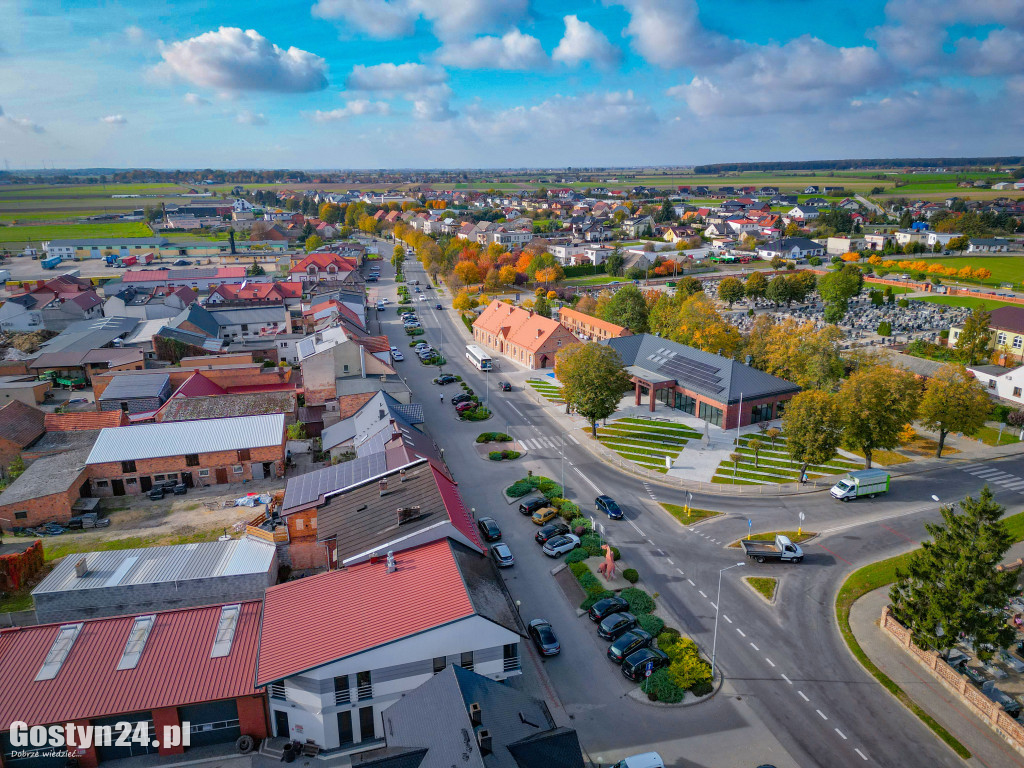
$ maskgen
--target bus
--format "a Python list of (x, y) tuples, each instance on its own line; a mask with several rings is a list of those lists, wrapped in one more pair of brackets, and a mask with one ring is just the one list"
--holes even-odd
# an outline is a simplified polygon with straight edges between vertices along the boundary
[(474, 345), (467, 345), (466, 357), (477, 368), (482, 371), (488, 371), (492, 369), (492, 359), (487, 353), (478, 346)]

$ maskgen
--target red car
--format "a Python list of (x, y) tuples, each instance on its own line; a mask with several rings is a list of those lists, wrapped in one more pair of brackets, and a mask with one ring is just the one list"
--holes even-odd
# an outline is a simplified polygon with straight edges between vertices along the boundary
[(456, 412), (460, 414), (468, 410), (473, 409), (477, 407), (477, 403), (470, 401), (465, 401), (456, 405)]

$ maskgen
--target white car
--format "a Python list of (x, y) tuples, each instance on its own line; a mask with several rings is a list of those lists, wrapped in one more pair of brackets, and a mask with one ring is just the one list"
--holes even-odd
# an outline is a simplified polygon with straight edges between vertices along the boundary
[(579, 547), (581, 543), (579, 537), (573, 534), (563, 534), (550, 539), (543, 545), (543, 552), (551, 557), (555, 557), (571, 551)]
[(427, 298), (426, 295), (422, 294), (420, 294), (418, 298), (419, 298), (419, 301), (426, 301)]
[(392, 352), (392, 357), (394, 361), (404, 361), (404, 356), (402, 352), (396, 350)]
[(390, 352), (393, 354), (399, 351), (397, 347), (395, 346), (390, 346)]
[(385, 297), (381, 298), (380, 298), (378, 303), (384, 304), (388, 304), (389, 303), (389, 299)]

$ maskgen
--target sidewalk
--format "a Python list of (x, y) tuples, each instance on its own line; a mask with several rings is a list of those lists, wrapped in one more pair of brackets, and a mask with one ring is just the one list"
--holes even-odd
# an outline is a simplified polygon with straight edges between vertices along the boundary
[[(850, 615), (851, 628), (858, 642), (871, 661), (907, 693), (914, 701), (969, 749), (974, 756), (967, 764), (993, 768), (1000, 766), (1017, 766), (1024, 768), (1024, 758), (967, 708), (920, 664), (883, 633), (878, 624), (882, 609), (888, 602), (888, 586), (869, 593), (855, 602)], [(878, 695), (889, 695), (879, 686)], [(951, 758), (956, 759), (954, 753), (950, 751)]]

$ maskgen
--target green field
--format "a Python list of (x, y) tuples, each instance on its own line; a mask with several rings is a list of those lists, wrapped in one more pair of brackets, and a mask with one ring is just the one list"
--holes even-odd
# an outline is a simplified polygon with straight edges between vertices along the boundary
[(122, 223), (121, 222), (84, 224), (0, 227), (0, 243), (32, 243), (55, 239), (122, 237), (152, 237), (153, 233), (148, 226), (140, 222)]
[[(597, 428), (598, 439), (603, 445), (621, 456), (646, 468), (662, 473), (667, 473), (666, 457), (671, 461), (677, 457), (689, 440), (699, 438), (700, 434), (691, 428), (679, 423), (630, 417), (610, 421), (607, 426)], [(590, 436), (590, 428), (584, 428), (584, 433)]]
[[(930, 258), (926, 259), (929, 264), (935, 262), (947, 267), (961, 268), (967, 266), (974, 268), (984, 268), (990, 270), (992, 274), (991, 278), (981, 281), (970, 281), (990, 285), (997, 286), (1002, 283), (1019, 283), (1024, 282), (1024, 257), (1011, 255), (995, 256), (979, 256), (970, 256)], [(912, 260), (918, 260), (912, 257), (903, 257)]]
[(916, 300), (956, 307), (964, 307), (972, 309), (983, 307), (988, 310), (992, 310), (1005, 306), (1015, 306), (1019, 307), (1023, 304), (996, 301), (983, 299), (967, 296), (930, 296), (926, 297), (915, 297)]

